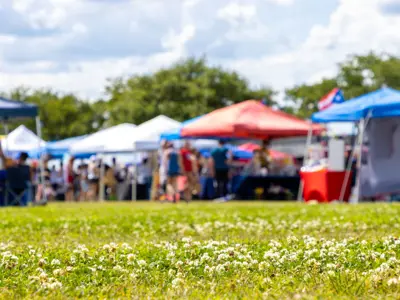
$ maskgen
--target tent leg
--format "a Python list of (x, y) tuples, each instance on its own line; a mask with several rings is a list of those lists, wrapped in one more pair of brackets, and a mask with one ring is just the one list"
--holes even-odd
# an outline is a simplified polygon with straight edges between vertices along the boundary
[(132, 184), (131, 195), (131, 199), (132, 201), (136, 201), (137, 199), (137, 189), (136, 180), (138, 173), (137, 167), (133, 161), (132, 178), (131, 182)]
[[(306, 144), (304, 153), (303, 166), (305, 165), (308, 159), (308, 155), (310, 146), (312, 141), (313, 134), (312, 129), (312, 124), (310, 121), (309, 128), (307, 136)], [(300, 184), (297, 199), (298, 202), (301, 202), (303, 199), (303, 195), (304, 183), (302, 179), (300, 182)]]
[(104, 159), (104, 155), (101, 155), (100, 173), (99, 188), (99, 196), (98, 194), (99, 199), (97, 200), (102, 201), (104, 201), (105, 195), (104, 191), (105, 189), (104, 179), (105, 171)]
[(347, 185), (350, 178), (352, 163), (354, 159), (356, 151), (356, 147), (358, 143), (354, 143), (354, 146), (349, 158), (346, 168), (344, 181), (343, 181), (340, 194), (339, 201), (339, 202), (343, 202)]
[(9, 133), (9, 129), (8, 124), (6, 120), (3, 120), (3, 125), (5, 136), (5, 144), (3, 149), (5, 154), (6, 153), (7, 153), (8, 148), (7, 137)]
[(47, 201), (47, 197), (45, 191), (44, 169), (44, 163), (43, 156), (41, 152), (42, 144), (41, 146), (42, 134), (42, 130), (41, 121), (39, 116), (37, 116), (36, 119), (36, 128), (37, 134), (40, 140), (39, 139), (39, 144), (38, 146), (40, 158), (39, 160), (40, 170), (40, 180), (42, 184), (43, 188), (42, 197), (41, 201), (44, 203), (48, 202)]
[(364, 137), (366, 122), (364, 118), (363, 117), (360, 121), (359, 126), (359, 135), (358, 144), (359, 148), (357, 160), (357, 173), (356, 184), (354, 188), (355, 194), (355, 203), (359, 203), (360, 201), (360, 187), (361, 173), (362, 153), (363, 153), (362, 149), (363, 145)]

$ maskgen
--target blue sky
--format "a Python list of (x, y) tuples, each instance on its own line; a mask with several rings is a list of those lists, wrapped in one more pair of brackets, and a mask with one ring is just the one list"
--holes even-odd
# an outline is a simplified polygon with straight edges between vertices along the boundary
[(281, 91), (296, 84), (317, 81), (336, 72), (336, 64), (345, 59), (348, 54), (357, 53), (362, 54), (372, 50), (400, 53), (400, 0), (145, 0), (0, 0), (0, 89), (5, 90), (21, 85), (36, 87), (50, 87), (56, 90), (75, 92), (82, 96), (94, 99), (102, 95), (107, 78), (132, 74), (153, 72), (189, 55), (207, 55), (209, 61), (240, 72), (255, 86), (268, 85)]

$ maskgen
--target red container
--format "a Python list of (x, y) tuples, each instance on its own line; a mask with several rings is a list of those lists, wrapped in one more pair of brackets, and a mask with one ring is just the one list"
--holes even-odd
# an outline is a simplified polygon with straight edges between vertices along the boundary
[[(319, 202), (329, 202), (340, 199), (340, 195), (346, 172), (344, 171), (339, 172), (337, 171), (330, 171), (326, 169), (323, 169), (318, 171), (312, 172), (301, 172), (300, 175), (303, 182), (303, 197), (305, 201), (316, 200)], [(350, 172), (347, 182), (343, 201), (349, 201), (351, 190), (351, 183), (352, 175)]]

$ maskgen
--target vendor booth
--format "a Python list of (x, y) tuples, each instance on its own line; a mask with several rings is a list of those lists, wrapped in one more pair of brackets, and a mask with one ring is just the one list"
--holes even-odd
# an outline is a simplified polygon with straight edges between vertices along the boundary
[[(357, 158), (357, 178), (354, 190), (354, 199), (357, 203), (361, 197), (369, 197), (384, 194), (398, 193), (400, 178), (398, 170), (400, 162), (400, 91), (385, 87), (378, 90), (356, 98), (352, 99), (321, 112), (315, 113), (312, 117), (313, 122), (323, 123), (334, 122), (358, 122), (358, 139), (356, 151), (353, 151), (353, 157)], [(346, 175), (343, 181), (341, 192), (341, 199), (346, 198), (344, 195), (351, 177), (350, 167), (352, 163), (352, 158), (347, 167)], [(368, 153), (362, 151), (366, 144), (368, 140)], [(327, 186), (332, 185), (335, 180), (329, 180)], [(304, 184), (307, 185), (307, 178)]]
[[(174, 145), (178, 147), (182, 145), (182, 140), (184, 139), (182, 136), (181, 132), (183, 128), (197, 120), (203, 116), (199, 116), (181, 123), (179, 127), (172, 130), (166, 131), (161, 134), (160, 139), (163, 140), (171, 141), (175, 144)], [(214, 148), (218, 146), (218, 142), (216, 140), (208, 139), (194, 139), (191, 143), (192, 146), (196, 149), (202, 150), (203, 149), (210, 149)]]
[[(272, 109), (266, 106), (259, 101), (253, 100), (249, 100), (216, 110), (198, 119), (182, 128), (181, 135), (184, 138), (203, 138), (226, 139), (248, 139), (269, 140), (277, 138), (296, 136), (307, 136), (311, 133), (318, 134), (324, 129), (318, 125), (313, 125), (306, 121), (297, 118), (284, 112)], [(265, 176), (254, 176), (250, 174), (242, 173), (232, 178), (231, 190), (238, 199), (254, 199), (254, 190), (262, 190), (262, 199), (271, 199), (270, 192), (273, 189), (278, 190), (279, 197), (282, 197), (280, 190), (289, 191), (290, 196), (286, 199), (293, 199), (299, 189), (300, 179), (298, 175), (292, 176), (277, 174), (269, 174)]]
[[(14, 134), (14, 137), (19, 136), (19, 138), (15, 138), (9, 136), (8, 121), (24, 118), (36, 118), (36, 130), (38, 135), (35, 139), (37, 143), (36, 148), (38, 154), (43, 146), (40, 118), (38, 114), (38, 107), (35, 105), (23, 102), (7, 99), (0, 96), (0, 119), (2, 120), (6, 138), (1, 142), (5, 152), (7, 154), (7, 149), (23, 151), (29, 150), (33, 152), (32, 138), (34, 134), (29, 132), (30, 142), (26, 143), (23, 135), (18, 134), (18, 132), (26, 131), (24, 127), (22, 127)], [(12, 166), (0, 172), (0, 181), (0, 201), (2, 205), (27, 205), (32, 199), (32, 190), (29, 171), (27, 172), (26, 166)], [(40, 176), (43, 183), (44, 180), (44, 164), (41, 155), (40, 157)], [(23, 144), (24, 145), (21, 149), (11, 148), (18, 144)], [(45, 197), (42, 201), (46, 201)]]

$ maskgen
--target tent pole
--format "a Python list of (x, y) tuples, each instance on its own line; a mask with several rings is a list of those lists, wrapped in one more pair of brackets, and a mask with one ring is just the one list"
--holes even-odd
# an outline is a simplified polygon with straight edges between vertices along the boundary
[[(9, 129), (7, 121), (3, 119), (3, 126), (5, 134), (5, 144), (4, 151), (5, 149), (4, 153), (7, 154), (8, 149), (8, 145), (7, 138), (9, 133)], [(4, 167), (5, 169), (5, 166)]]
[(359, 128), (359, 138), (358, 142), (359, 148), (357, 160), (357, 171), (356, 186), (354, 187), (355, 191), (355, 203), (359, 203), (360, 201), (360, 186), (361, 174), (362, 155), (363, 151), (362, 150), (364, 138), (365, 128), (366, 123), (365, 118), (360, 119)]
[(105, 187), (104, 180), (105, 171), (104, 158), (104, 154), (102, 153), (99, 155), (101, 156), (100, 171), (99, 189), (99, 193), (98, 198), (99, 196), (99, 201), (104, 201), (105, 195), (104, 191)]
[(358, 143), (358, 141), (357, 139), (357, 143), (355, 143), (353, 144), (353, 148), (350, 155), (346, 168), (344, 181), (343, 181), (340, 194), (339, 202), (343, 202), (347, 185), (350, 177), (351, 171), (352, 163), (354, 159), (356, 151), (356, 147)]
[(42, 130), (41, 121), (39, 116), (37, 116), (36, 119), (36, 128), (37, 134), (39, 138), (39, 144), (38, 146), (40, 158), (39, 157), (40, 173), (40, 180), (42, 184), (42, 199), (41, 199), (45, 204), (47, 201), (44, 176), (44, 163), (43, 156), (41, 152), (42, 144), (41, 146), (42, 136)]
[(133, 152), (134, 156), (133, 154), (132, 169), (132, 177), (131, 184), (132, 182), (131, 195), (131, 199), (132, 201), (136, 201), (137, 199), (137, 190), (136, 179), (138, 174), (136, 173), (138, 172), (137, 167), (135, 164), (135, 152)]
[[(308, 159), (309, 150), (312, 140), (313, 135), (312, 128), (312, 123), (311, 121), (307, 121), (309, 122), (309, 127), (307, 136), (305, 149), (304, 151), (303, 166), (305, 165)], [(303, 195), (304, 183), (302, 179), (300, 182), (300, 184), (297, 199), (298, 203), (299, 202), (303, 201)]]

